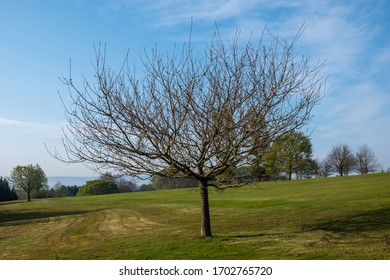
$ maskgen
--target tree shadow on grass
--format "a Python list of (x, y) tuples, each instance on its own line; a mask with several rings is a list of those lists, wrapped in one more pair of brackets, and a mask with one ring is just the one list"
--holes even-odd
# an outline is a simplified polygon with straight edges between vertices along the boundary
[(371, 231), (376, 230), (385, 230), (390, 229), (390, 208), (388, 207), (359, 213), (352, 215), (348, 215), (339, 219), (331, 220), (312, 225), (307, 228), (309, 230), (321, 230), (333, 232), (338, 233), (355, 233)]
[(19, 211), (15, 212), (11, 211), (0, 211), (0, 227), (9, 226), (24, 225), (32, 223), (38, 223), (42, 222), (42, 219), (48, 219), (53, 217), (68, 216), (84, 214), (90, 212), (98, 211), (100, 209), (96, 209), (92, 210), (72, 211), (53, 211), (43, 212), (29, 211), (23, 212)]
[(11, 201), (0, 201), (0, 207), (3, 205), (15, 204), (19, 203), (23, 203), (25, 201), (17, 200), (13, 200)]
[(359, 233), (377, 230), (390, 230), (390, 207), (387, 207), (374, 210), (357, 213), (353, 215), (346, 215), (337, 219), (332, 219), (315, 223), (308, 224), (295, 231), (286, 230), (288, 231), (276, 231), (272, 233), (261, 233), (257, 232), (233, 235), (229, 236), (231, 238), (248, 238), (268, 236), (283, 236), (291, 234), (298, 234), (321, 230), (336, 233), (341, 233), (345, 234), (352, 233)]

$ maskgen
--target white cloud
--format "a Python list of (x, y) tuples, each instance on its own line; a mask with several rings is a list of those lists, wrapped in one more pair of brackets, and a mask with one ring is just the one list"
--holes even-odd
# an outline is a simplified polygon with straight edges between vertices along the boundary
[(160, 23), (167, 25), (182, 23), (187, 22), (192, 18), (196, 21), (208, 20), (211, 21), (216, 21), (230, 17), (239, 15), (249, 7), (252, 6), (254, 1), (247, 1), (231, 0), (225, 1), (221, 0), (209, 1), (188, 1), (172, 0), (170, 1), (155, 1), (150, 7), (158, 12), (160, 16)]
[(9, 134), (34, 135), (40, 135), (48, 137), (62, 137), (62, 127), (66, 124), (62, 122), (52, 122), (44, 123), (24, 121), (6, 118), (0, 118), (0, 132)]
[[(287, 38), (295, 35), (301, 25), (305, 22), (305, 30), (296, 46), (296, 51), (306, 53), (314, 60), (327, 60), (323, 71), (324, 75), (329, 75), (328, 82), (329, 93), (315, 112), (317, 116), (314, 120), (318, 122), (316, 136), (324, 138), (317, 141), (326, 141), (331, 145), (340, 142), (383, 143), (390, 138), (390, 132), (388, 126), (390, 119), (390, 80), (387, 75), (390, 64), (390, 40), (388, 28), (381, 19), (387, 18), (388, 4), (384, 1), (347, 0), (342, 1), (332, 0), (276, 0), (272, 1), (260, 0), (241, 1), (237, 0), (224, 1), (220, 0), (211, 1), (201, 0), (182, 1), (178, 0), (141, 1), (137, 0), (119, 0), (121, 7), (134, 8), (146, 14), (149, 21), (145, 25), (157, 29), (174, 28), (184, 25), (189, 27), (190, 19), (193, 18), (195, 29), (198, 25), (211, 27), (216, 22), (223, 36), (231, 36), (237, 29), (241, 31), (241, 38), (246, 39), (253, 33), (258, 36), (266, 25), (273, 34)], [(209, 40), (211, 32), (210, 28), (197, 28), (197, 38)], [(181, 37), (185, 29), (174, 33), (176, 37)]]

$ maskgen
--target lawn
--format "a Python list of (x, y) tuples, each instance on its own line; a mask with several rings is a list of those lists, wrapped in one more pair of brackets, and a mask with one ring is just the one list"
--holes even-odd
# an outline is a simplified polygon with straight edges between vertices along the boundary
[(225, 259), (390, 259), (390, 172), (371, 175), (261, 183), (219, 193), (212, 191), (210, 195), (211, 218), (213, 238), (200, 238), (200, 196), (197, 189), (184, 189), (83, 197), (74, 197), (0, 203), (0, 259)]

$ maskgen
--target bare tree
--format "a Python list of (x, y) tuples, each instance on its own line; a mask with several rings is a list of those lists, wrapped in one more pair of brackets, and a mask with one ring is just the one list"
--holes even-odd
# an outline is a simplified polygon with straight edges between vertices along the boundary
[[(82, 86), (78, 86), (71, 76), (62, 80), (68, 86), (73, 102), (69, 106), (65, 105), (69, 124), (64, 130), (64, 145), (67, 156), (62, 156), (55, 152), (53, 156), (67, 162), (82, 162), (91, 163), (92, 168), (100, 172), (108, 170), (133, 176), (144, 174), (186, 178), (192, 178), (198, 181), (201, 199), (201, 236), (212, 236), (208, 194), (209, 187), (222, 188), (232, 186), (220, 176), (231, 167), (249, 166), (255, 159), (254, 152), (268, 147), (270, 143), (282, 135), (306, 125), (311, 118), (311, 111), (323, 95), (325, 79), (320, 74), (322, 63), (310, 64), (308, 57), (295, 54), (294, 47), (303, 29), (290, 42), (266, 32), (256, 43), (251, 40), (241, 44), (238, 34), (230, 41), (222, 40), (217, 31), (202, 55), (197, 55), (191, 43), (184, 45), (181, 51), (165, 55), (154, 49), (143, 58), (144, 72), (139, 81), (134, 71), (127, 67), (127, 57), (122, 69), (116, 73), (106, 64), (104, 51), (100, 47), (96, 49), (95, 80), (94, 84), (84, 78)], [(269, 35), (271, 43), (264, 44), (265, 38)]]
[(381, 165), (378, 162), (373, 151), (366, 145), (362, 145), (364, 146), (359, 147), (357, 154), (356, 152), (356, 157), (358, 165), (358, 169), (357, 169), (360, 174), (366, 174), (370, 173), (375, 172), (381, 169)]
[(317, 161), (318, 169), (318, 175), (321, 177), (325, 177), (325, 178), (331, 175), (332, 173), (333, 168), (331, 163), (329, 159), (329, 157), (326, 158), (322, 160), (315, 160)]
[(101, 175), (99, 179), (104, 181), (108, 181), (116, 185), (117, 185), (118, 189), (119, 192), (123, 193), (128, 192), (132, 192), (136, 190), (137, 189), (137, 185), (131, 180), (121, 175), (117, 176), (115, 176), (110, 172), (107, 171), (102, 174)]
[(326, 160), (327, 163), (332, 167), (332, 171), (337, 173), (341, 176), (348, 176), (348, 174), (356, 168), (357, 161), (355, 156), (347, 144), (340, 144), (335, 146), (334, 146), (331, 151)]

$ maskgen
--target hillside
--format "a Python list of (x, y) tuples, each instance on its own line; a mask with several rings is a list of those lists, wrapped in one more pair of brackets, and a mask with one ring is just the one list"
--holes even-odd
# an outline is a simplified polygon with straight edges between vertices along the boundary
[(35, 200), (30, 203), (21, 201), (0, 203), (0, 259), (390, 259), (390, 172), (372, 175), (264, 183), (228, 190), (222, 193), (211, 192), (210, 199), (213, 238), (199, 238), (200, 225), (199, 194), (197, 190), (184, 189), (85, 197), (75, 197)]

